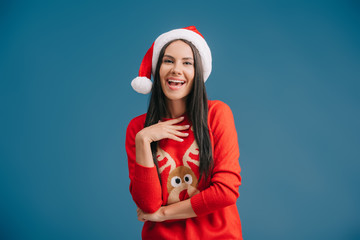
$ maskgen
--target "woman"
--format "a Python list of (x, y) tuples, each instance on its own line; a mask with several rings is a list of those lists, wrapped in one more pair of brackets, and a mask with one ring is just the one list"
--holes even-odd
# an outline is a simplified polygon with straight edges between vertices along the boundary
[[(152, 93), (147, 113), (132, 119), (127, 128), (126, 141), (130, 182), (130, 191), (134, 200), (138, 207), (137, 211), (138, 219), (144, 222), (142, 233), (143, 239), (242, 239), (241, 224), (236, 204), (240, 182), (239, 151), (235, 126), (232, 113), (229, 107), (224, 102), (207, 100), (204, 82), (211, 73), (211, 52), (205, 40), (195, 27), (172, 30), (159, 36), (145, 55), (139, 71), (139, 76), (133, 80), (132, 86), (139, 93)], [(153, 86), (150, 80), (152, 72), (154, 79)]]

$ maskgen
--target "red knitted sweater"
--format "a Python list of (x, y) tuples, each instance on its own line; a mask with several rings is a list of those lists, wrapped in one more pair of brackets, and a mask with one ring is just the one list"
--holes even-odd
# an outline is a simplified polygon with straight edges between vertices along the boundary
[[(238, 141), (233, 116), (230, 108), (223, 101), (209, 101), (208, 122), (210, 137), (213, 152), (214, 166), (210, 177), (205, 180), (203, 176), (199, 183), (199, 154), (198, 147), (193, 135), (192, 127), (185, 131), (189, 133), (182, 143), (169, 139), (159, 140), (157, 155), (161, 182), (155, 167), (147, 168), (136, 163), (135, 136), (144, 126), (146, 114), (141, 115), (131, 120), (128, 126), (126, 136), (126, 149), (128, 157), (128, 162), (130, 182), (130, 191), (137, 206), (145, 212), (151, 213), (156, 211), (163, 205), (167, 205), (190, 198), (192, 207), (197, 217), (180, 220), (173, 220), (161, 222), (152, 222), (148, 221), (144, 223), (142, 234), (143, 239), (189, 239), (193, 240), (200, 239), (242, 239), (241, 225), (236, 203), (239, 194), (237, 189), (241, 183), (240, 168), (238, 161), (239, 155)], [(185, 114), (185, 119), (178, 125), (192, 125)]]

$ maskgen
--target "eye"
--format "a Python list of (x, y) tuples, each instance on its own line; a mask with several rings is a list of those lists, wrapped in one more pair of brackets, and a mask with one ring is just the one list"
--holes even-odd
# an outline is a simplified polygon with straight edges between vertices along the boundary
[(163, 62), (166, 63), (173, 63), (173, 61), (169, 59), (164, 59)]
[(191, 175), (190, 174), (186, 174), (184, 177), (184, 181), (188, 184), (190, 184), (188, 185), (192, 184), (193, 180)]
[(184, 62), (185, 65), (192, 65), (192, 62)]
[(180, 177), (176, 176), (172, 178), (171, 181), (171, 185), (174, 187), (178, 187), (182, 182)]

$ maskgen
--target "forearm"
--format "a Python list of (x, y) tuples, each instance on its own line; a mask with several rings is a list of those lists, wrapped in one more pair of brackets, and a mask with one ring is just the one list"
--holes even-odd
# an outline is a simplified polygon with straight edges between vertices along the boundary
[(140, 208), (147, 212), (155, 212), (161, 207), (162, 203), (162, 193), (161, 186), (158, 175), (157, 171), (153, 162), (151, 149), (150, 145), (150, 141), (138, 134), (135, 138), (136, 154), (136, 163), (134, 166), (134, 174), (132, 178), (131, 187), (131, 192), (134, 200), (139, 208)]
[(151, 148), (150, 141), (144, 137), (143, 137), (141, 133), (138, 133), (136, 136), (135, 140), (136, 150), (136, 162), (140, 165), (141, 165), (145, 167), (154, 167), (154, 165)]
[(137, 209), (138, 220), (141, 221), (147, 221), (160, 222), (168, 220), (186, 219), (189, 218), (195, 217), (197, 216), (193, 210), (191, 204), (190, 199), (186, 199), (188, 200), (181, 201), (170, 205), (164, 206), (163, 205), (160, 209), (153, 213), (147, 213), (142, 209)]
[(199, 216), (205, 215), (215, 211), (226, 207), (231, 205), (236, 204), (237, 198), (239, 197), (238, 188), (240, 184), (240, 179), (236, 179), (236, 177), (232, 177), (230, 182), (224, 183), (214, 183), (209, 187), (191, 198), (191, 202), (194, 212)]
[(185, 219), (195, 217), (197, 216), (193, 209), (191, 205), (190, 199), (189, 199), (182, 201), (169, 205), (162, 207), (162, 209), (165, 221), (166, 220), (181, 219)]
[(147, 212), (154, 212), (158, 210), (161, 206), (163, 202), (162, 199), (162, 191), (156, 168), (155, 167), (151, 168), (144, 167), (139, 164), (138, 163), (135, 167), (134, 175), (130, 185), (130, 189), (133, 199), (138, 207), (142, 209)]

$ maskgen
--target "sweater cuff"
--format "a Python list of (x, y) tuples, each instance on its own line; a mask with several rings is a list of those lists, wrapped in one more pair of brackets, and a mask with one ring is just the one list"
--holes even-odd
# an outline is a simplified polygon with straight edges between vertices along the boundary
[(135, 169), (134, 180), (140, 182), (153, 182), (154, 180), (158, 180), (158, 173), (156, 167), (157, 166), (150, 167), (146, 167), (139, 164), (135, 162)]
[(203, 195), (200, 193), (195, 195), (190, 199), (191, 205), (193, 209), (197, 216), (200, 216), (207, 212), (207, 209), (205, 201), (203, 198)]

